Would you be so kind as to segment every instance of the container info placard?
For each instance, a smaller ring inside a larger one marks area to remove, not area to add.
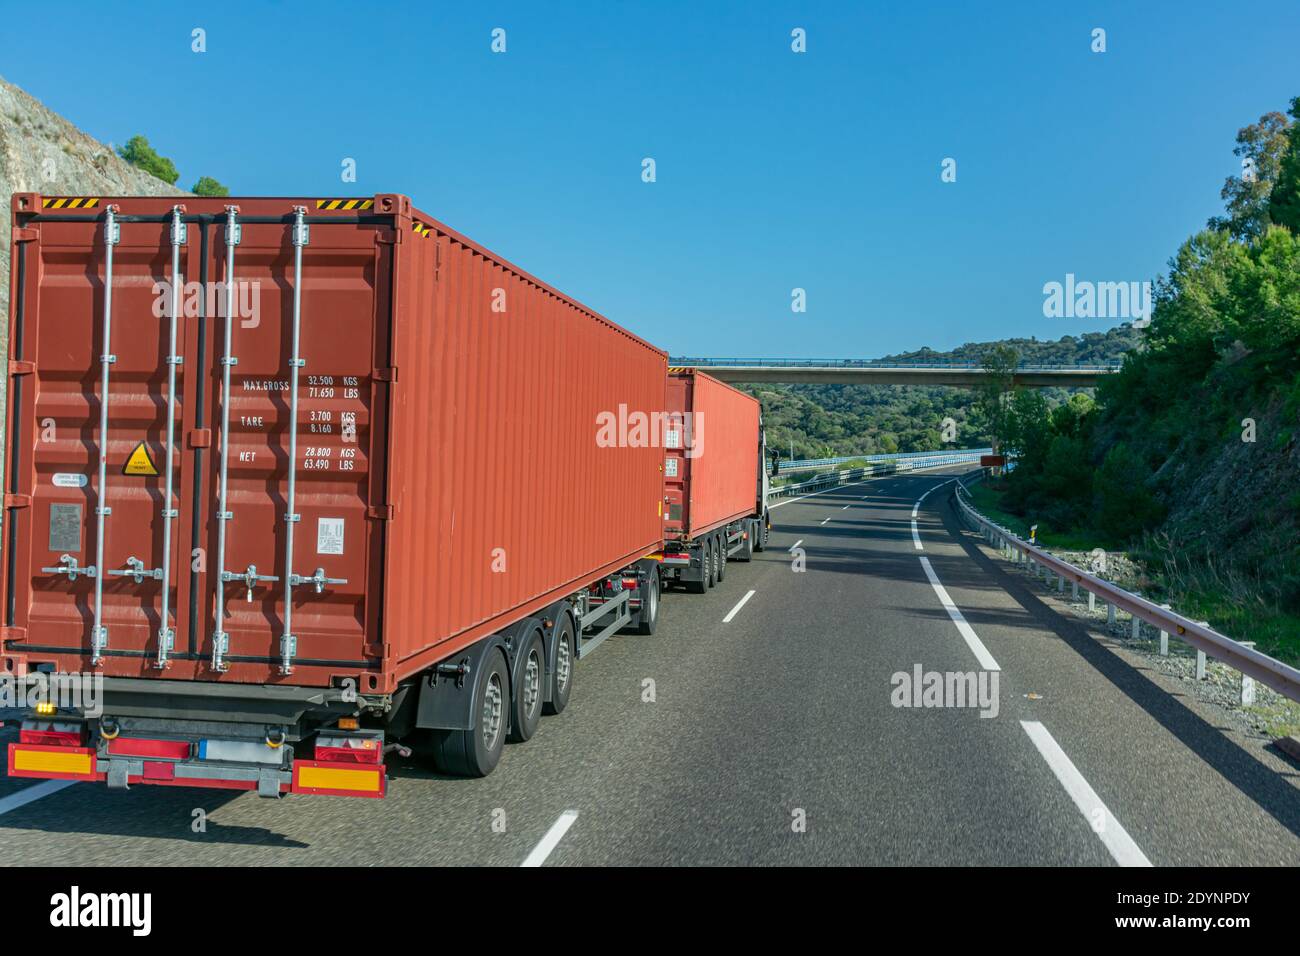
[[[50,508],[49,535],[49,551],[75,553],[80,551],[81,541],[82,506],[77,504],[63,504],[51,503]]]
[[[342,555],[344,551],[344,518],[325,518],[318,518],[317,554],[336,555]]]

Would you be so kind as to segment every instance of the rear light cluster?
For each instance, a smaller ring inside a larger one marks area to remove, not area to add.
[[[80,723],[44,721],[25,721],[20,729],[19,742],[23,744],[58,747],[79,747],[84,744],[86,732],[85,725]]]
[[[339,737],[319,735],[315,747],[315,757],[318,762],[335,763],[354,763],[379,764],[382,759],[382,740],[377,737]]]

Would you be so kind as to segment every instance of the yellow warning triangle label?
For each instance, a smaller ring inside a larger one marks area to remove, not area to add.
[[[125,464],[122,474],[140,476],[158,476],[158,471],[148,452],[145,442],[141,441],[134,449]]]

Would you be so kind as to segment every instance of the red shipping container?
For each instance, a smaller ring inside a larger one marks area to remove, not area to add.
[[[690,540],[743,517],[761,515],[760,404],[756,399],[695,369],[672,370],[667,382],[667,411],[671,423],[665,438],[664,464],[665,540]],[[674,430],[680,422],[680,435]]]
[[[183,234],[174,240],[173,199],[80,197],[76,202],[15,194],[7,437],[5,571],[1,579],[0,668],[20,674],[46,663],[66,672],[98,668],[107,676],[320,686],[351,677],[362,692],[387,693],[401,680],[657,549],[661,541],[661,450],[651,445],[603,447],[597,441],[599,415],[663,407],[667,356],[662,352],[391,195],[362,199],[184,199]],[[173,260],[181,279],[174,351],[169,342]],[[168,442],[169,369],[176,371],[172,439]],[[237,244],[228,256],[228,206],[236,207]],[[285,621],[285,593],[291,587],[292,628]],[[300,302],[300,342],[295,348],[295,299]]]

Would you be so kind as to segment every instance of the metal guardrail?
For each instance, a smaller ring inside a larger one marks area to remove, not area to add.
[[[708,367],[713,366],[791,368],[805,367],[820,368],[936,369],[982,369],[983,365],[977,362],[937,361],[926,362],[861,359],[810,359],[764,358],[670,357],[669,366]],[[1083,364],[1023,363],[1017,366],[1017,371],[1119,371],[1123,362]]]
[[[957,453],[930,453],[923,459],[896,460],[897,456],[891,456],[889,460],[870,464],[863,468],[829,472],[807,481],[775,487],[769,491],[769,497],[785,497],[798,494],[814,492],[880,475],[894,474],[926,468],[940,467],[948,465],[979,462],[980,452],[961,452]]]
[[[985,455],[992,454],[992,448],[981,449],[953,449],[941,451],[868,455],[856,455],[828,458],[804,460],[781,460],[778,465],[778,472],[794,472],[811,468],[824,467],[852,461],[862,461],[873,463],[886,461],[915,459],[938,455],[961,453],[968,453],[976,455]]]
[[[981,531],[988,541],[1015,560],[1025,560],[1057,576],[1060,583],[1067,581],[1106,602],[1112,610],[1118,608],[1165,633],[1176,635],[1203,653],[1268,686],[1292,700],[1300,702],[1300,671],[1211,629],[1204,623],[1191,620],[1076,567],[1027,542],[981,515],[967,499],[969,494],[964,484],[958,480],[955,499],[963,516],[974,530]]]

